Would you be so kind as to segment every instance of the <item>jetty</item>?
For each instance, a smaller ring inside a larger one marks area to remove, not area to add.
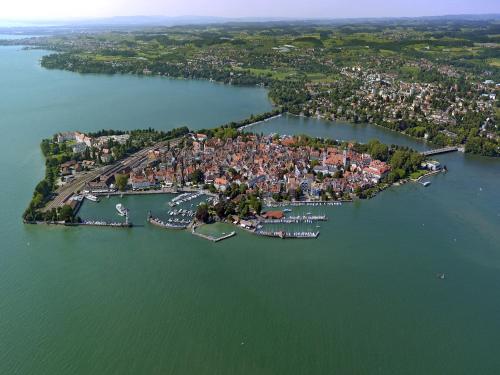
[[[209,235],[204,234],[197,232],[196,231],[196,226],[193,226],[191,232],[194,235],[207,240],[214,242],[218,242],[234,236],[237,234],[235,233],[237,232],[233,231],[220,237],[216,237]]]
[[[96,220],[85,220],[80,223],[73,224],[76,225],[93,226],[106,227],[125,228],[129,228],[133,226],[133,224],[129,222],[111,222]]]
[[[420,154],[427,157],[428,156],[434,155],[441,154],[458,151],[458,147],[452,146],[448,147],[430,150],[422,152]]]

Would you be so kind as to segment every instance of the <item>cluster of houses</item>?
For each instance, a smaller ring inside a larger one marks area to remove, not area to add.
[[[320,83],[308,83],[307,89],[313,98],[304,107],[304,113],[311,115],[332,118],[355,118],[364,115],[368,121],[375,115],[380,116],[385,122],[398,122],[405,118],[419,122],[425,121],[452,128],[457,124],[456,119],[463,116],[469,111],[487,113],[493,113],[498,86],[492,81],[478,82],[473,85],[473,90],[465,94],[461,93],[457,84],[449,87],[440,83],[410,82],[402,82],[396,73],[382,73],[372,69],[357,66],[341,68],[340,74],[346,78],[345,84],[354,81],[361,83],[358,88],[351,92],[352,96],[332,101],[329,94],[343,85],[343,81],[328,84]],[[441,74],[451,77],[457,76],[457,72],[453,68],[446,66],[440,66],[438,70]],[[414,68],[423,69],[428,69],[432,68],[425,59],[414,63]]]
[[[391,171],[389,165],[384,162],[372,159],[370,155],[356,152],[350,147],[344,148],[330,146],[319,149],[308,146],[297,146],[297,138],[288,136],[262,136],[245,134],[233,139],[208,138],[203,134],[195,134],[184,146],[171,148],[167,146],[149,151],[147,159],[141,166],[128,171],[119,171],[129,175],[128,185],[135,190],[149,189],[158,187],[187,186],[195,184],[211,186],[222,193],[232,186],[244,184],[251,190],[258,189],[266,195],[285,193],[293,195],[299,192],[312,199],[317,198],[327,191],[338,196],[375,185]],[[97,189],[101,191],[112,182],[111,178],[106,181],[95,182],[88,190]]]
[[[72,151],[76,154],[81,154],[85,152],[88,148],[94,148],[103,152],[103,154],[110,154],[108,147],[111,139],[116,143],[121,144],[125,144],[130,137],[130,134],[126,134],[103,136],[93,138],[83,133],[76,131],[70,132],[64,132],[56,134],[56,139],[57,143],[61,144],[62,143],[71,142]]]

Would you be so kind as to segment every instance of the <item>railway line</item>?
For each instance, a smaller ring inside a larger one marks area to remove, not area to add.
[[[147,147],[119,161],[112,165],[99,168],[81,175],[77,177],[72,181],[60,187],[56,190],[54,199],[48,202],[42,210],[45,212],[64,205],[69,198],[74,194],[82,190],[86,184],[92,181],[104,178],[106,180],[115,174],[127,168],[133,169],[141,165],[147,160],[147,156],[149,152],[157,148],[163,147],[168,143],[173,146],[177,145],[182,138],[178,138],[173,140],[159,142],[152,146]]]

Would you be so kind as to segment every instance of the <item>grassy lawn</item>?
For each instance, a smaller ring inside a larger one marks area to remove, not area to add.
[[[488,60],[489,65],[493,66],[498,67],[500,68],[500,58],[493,58]]]
[[[339,75],[337,74],[327,75],[323,73],[307,73],[307,78],[311,80],[313,82],[328,82],[328,83],[337,81],[339,79]]]
[[[410,175],[411,180],[412,179],[417,179],[422,176],[426,174],[429,171],[425,170],[419,170],[414,172]]]
[[[293,70],[283,71],[275,71],[271,69],[248,68],[235,68],[235,70],[246,70],[250,71],[253,75],[260,76],[271,76],[273,79],[282,80],[294,75],[297,73]]]

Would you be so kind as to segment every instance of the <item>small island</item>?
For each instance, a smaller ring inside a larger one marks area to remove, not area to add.
[[[193,133],[184,127],[165,132],[148,129],[127,132],[108,130],[92,133],[70,132],[60,133],[42,141],[41,147],[46,160],[46,177],[37,185],[32,199],[23,216],[24,222],[32,224],[38,223],[130,227],[127,209],[116,207],[125,222],[85,221],[78,216],[78,211],[85,198],[97,202],[100,196],[132,194],[182,194],[171,201],[170,206],[204,195],[207,199],[198,203],[195,209],[168,213],[183,215],[181,220],[164,221],[150,213],[147,219],[150,224],[165,228],[194,230],[201,225],[216,222],[228,222],[257,234],[275,237],[315,238],[320,232],[294,233],[266,231],[262,224],[313,222],[327,219],[325,215],[286,215],[292,209],[286,208],[301,205],[335,205],[354,200],[370,198],[393,184],[414,180],[441,170],[439,163],[427,160],[425,154],[400,146],[387,146],[376,139],[364,144],[305,136],[263,135],[243,132],[251,123],[261,121],[261,117]],[[276,116],[276,112],[270,112],[267,117]]]

